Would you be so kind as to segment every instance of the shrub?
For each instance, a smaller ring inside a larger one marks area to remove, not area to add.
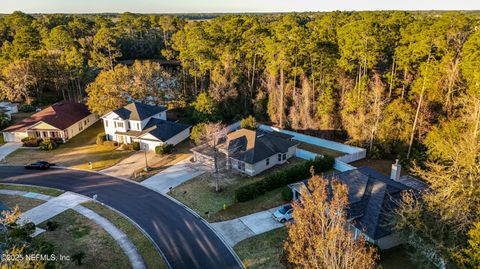
[[[132,144],[132,146],[133,150],[137,151],[140,150],[140,143],[138,141],[134,141]]]
[[[82,261],[85,257],[87,255],[83,252],[79,252],[74,254],[71,256],[72,261],[76,263],[78,265],[82,265]]]
[[[23,146],[26,147],[38,147],[43,140],[41,138],[33,137],[24,137],[26,138],[22,138],[21,142],[23,142]]]
[[[170,144],[165,144],[155,147],[155,150],[156,154],[160,155],[169,154],[173,152],[173,150],[174,146]]]
[[[32,105],[24,104],[23,104],[18,107],[19,112],[29,113],[30,112],[34,112],[36,111],[36,107]]]
[[[318,157],[313,160],[310,160],[291,167],[285,170],[272,173],[266,176],[261,180],[239,188],[235,192],[235,197],[238,202],[243,202],[254,199],[268,191],[302,180],[306,179],[312,175],[310,171],[312,167],[315,174],[332,169],[335,161],[333,157],[327,156],[322,157]]]
[[[241,128],[247,128],[245,129],[255,130],[257,125],[256,119],[252,116],[251,115],[241,120],[240,125]]]
[[[1,144],[5,143],[3,134],[1,134],[0,137],[0,144]]]
[[[200,123],[194,126],[193,127],[190,136],[190,137],[194,142],[196,145],[200,145],[203,141],[202,142],[203,133],[205,132],[207,124],[205,123]]]
[[[51,138],[47,138],[40,142],[39,147],[41,150],[50,151],[56,148],[59,145],[54,141],[56,140]]]
[[[282,198],[285,201],[291,201],[293,197],[293,195],[292,190],[288,187],[283,187],[281,192]]]
[[[58,227],[59,226],[58,222],[54,221],[48,221],[46,224],[47,231],[55,231]]]
[[[115,141],[104,141],[103,144],[105,146],[114,147],[118,146],[118,143]]]
[[[130,144],[123,144],[118,148],[123,151],[132,150],[133,148],[134,147]]]
[[[103,145],[104,143],[105,140],[106,142],[106,136],[105,132],[100,132],[102,133],[97,134],[96,140],[96,144],[99,145]]]

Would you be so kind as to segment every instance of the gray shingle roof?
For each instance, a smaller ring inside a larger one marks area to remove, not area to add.
[[[155,118],[151,118],[146,125],[142,134],[138,136],[140,137],[148,133],[160,140],[164,142],[183,131],[191,127],[190,125],[183,124],[164,120]]]
[[[133,120],[140,121],[159,113],[167,109],[164,107],[145,104],[137,102],[133,102],[123,107],[113,111],[115,113],[120,117],[125,120]]]
[[[396,208],[401,198],[401,192],[413,189],[412,188],[399,182],[394,181],[381,173],[369,167],[360,167],[356,169],[338,173],[324,177],[329,180],[335,178],[347,186],[349,199],[349,206],[347,210],[348,219],[352,221],[355,227],[365,232],[367,236],[375,240],[393,233],[392,228],[390,225],[391,215]],[[308,186],[308,179],[302,182]]]
[[[254,164],[267,158],[279,153],[286,153],[290,147],[297,145],[298,143],[290,140],[286,137],[283,137],[263,131],[254,131],[242,129],[228,135],[234,138],[227,138],[228,148],[229,151],[234,151],[229,156],[233,158],[250,164]]]

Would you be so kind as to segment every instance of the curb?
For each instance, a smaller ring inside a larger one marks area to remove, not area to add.
[[[220,234],[212,227],[208,221],[207,221],[196,212],[191,209],[182,203],[172,197],[163,194],[153,189],[138,182],[128,179],[116,176],[112,176],[107,174],[100,171],[92,171],[81,169],[68,167],[58,166],[53,166],[50,168],[58,169],[62,169],[80,171],[94,173],[115,178],[139,185],[143,187],[153,191],[165,197],[186,209],[186,210],[199,219],[211,230],[212,230],[227,248],[237,261],[241,268],[245,268],[244,264],[243,264],[238,256],[230,245],[226,241],[224,237]],[[97,202],[109,208],[118,213],[122,216],[126,218],[130,221],[144,233],[152,242],[157,249],[160,254],[164,259],[168,267],[171,269],[172,267],[159,247],[147,233],[136,223],[124,214],[113,208],[96,200],[91,199],[96,202]],[[25,184],[16,184],[19,185],[27,185]],[[36,186],[35,184],[30,186]]]

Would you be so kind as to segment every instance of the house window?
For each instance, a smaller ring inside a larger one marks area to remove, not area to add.
[[[128,129],[131,129],[131,126],[129,120],[127,123]]]
[[[266,166],[269,166],[270,162],[269,158],[267,158],[266,161]]]
[[[282,160],[285,161],[287,156],[287,155],[285,152],[282,156]]]
[[[87,125],[87,120],[84,120],[84,125]]]
[[[282,154],[278,154],[278,161],[281,161],[282,159]]]
[[[124,123],[122,122],[116,122],[118,128],[123,128],[124,127]]]
[[[105,126],[108,127],[108,120],[105,120]]]
[[[140,123],[135,124],[137,125],[137,130],[141,130],[140,125]]]
[[[83,123],[81,122],[79,122],[79,131],[82,131],[83,129]]]

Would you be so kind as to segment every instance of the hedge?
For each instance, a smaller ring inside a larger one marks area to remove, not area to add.
[[[134,141],[133,143],[132,141],[132,146],[133,150],[137,151],[140,150],[140,142],[136,141]]]
[[[23,146],[26,147],[38,147],[43,140],[43,139],[35,137],[25,137],[21,139],[21,142],[23,142]]]
[[[310,169],[313,167],[315,175],[316,174],[333,169],[335,159],[329,156],[318,157],[313,160],[311,160],[295,165],[288,169],[272,173],[266,176],[261,180],[251,184],[238,188],[235,192],[235,197],[238,202],[244,202],[258,197],[271,190],[296,182],[309,178],[311,175]]]

